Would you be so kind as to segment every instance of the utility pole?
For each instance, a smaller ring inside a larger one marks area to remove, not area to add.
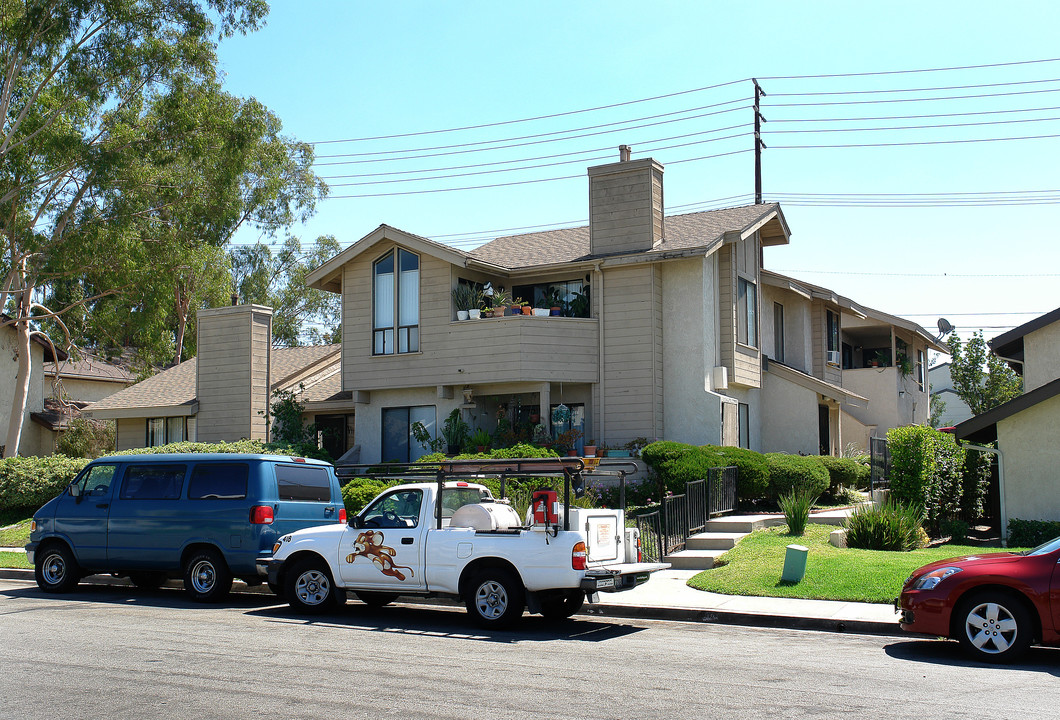
[[[752,78],[755,91],[755,95],[753,108],[754,112],[755,170],[755,204],[762,204],[762,182],[761,151],[767,147],[761,139],[761,123],[767,120],[761,115],[760,108],[760,98],[766,96],[756,79]]]

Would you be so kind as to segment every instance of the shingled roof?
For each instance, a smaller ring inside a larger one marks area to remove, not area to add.
[[[578,261],[587,261],[600,258],[590,253],[589,226],[578,227],[501,237],[467,253],[476,260],[511,269]],[[726,233],[743,231],[754,226],[780,209],[777,203],[769,203],[702,212],[666,216],[664,223],[664,239],[650,252],[665,253],[700,248],[709,249],[720,243]]]
[[[190,414],[197,401],[196,392],[196,382],[197,358],[192,358],[97,402],[92,404],[89,409],[90,413],[108,417],[113,413],[143,408],[186,408]],[[335,344],[320,346],[305,346],[286,348],[272,348],[272,390],[282,388],[294,378],[318,364],[324,364],[330,357],[337,364],[341,346]]]

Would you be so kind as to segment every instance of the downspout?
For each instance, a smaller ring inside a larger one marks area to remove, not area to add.
[[[594,268],[594,280],[597,287],[593,292],[597,299],[598,319],[598,392],[599,397],[598,408],[598,417],[594,417],[594,434],[599,444],[605,444],[605,411],[604,406],[605,402],[604,327],[604,281],[600,263],[595,263]]]
[[[998,460],[999,499],[1001,520],[1002,525],[1001,532],[1001,537],[1002,547],[1008,547],[1008,520],[1005,501],[1005,479],[1003,457],[1002,452],[998,449],[967,443],[962,443],[961,447],[965,448],[993,454],[997,456]]]

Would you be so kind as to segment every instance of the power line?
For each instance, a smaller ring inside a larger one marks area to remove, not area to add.
[[[954,144],[985,142],[994,142],[1018,140],[1047,139],[1060,137],[1060,134],[1043,135],[971,139],[964,139],[946,140],[879,143],[835,144],[797,145],[782,146],[776,145],[770,145],[770,149],[805,149],[879,147],[914,146]]]
[[[806,79],[818,79],[844,77],[858,77],[922,73],[1005,67],[1058,62],[1060,58],[1043,59],[972,65],[916,69],[851,73],[818,74],[814,75],[770,76],[758,76],[758,80],[783,80]]]
[[[1039,112],[1060,110],[1060,106],[1016,109],[977,111],[969,112],[924,114],[904,115],[876,116],[849,117],[843,118],[775,118],[769,122],[773,123],[800,123],[823,122],[839,122],[918,119],[956,117],[1015,113],[1024,112]]]
[[[748,77],[703,87],[634,100],[615,103],[577,110],[554,113],[526,118],[443,129],[420,131],[396,134],[366,137],[319,141],[308,143],[314,145],[390,139],[446,133],[516,124],[554,118],[563,117],[636,104],[712,90],[747,81]]]
[[[945,123],[921,125],[865,127],[847,128],[817,128],[769,131],[771,135],[784,134],[810,133],[855,132],[864,132],[898,130],[929,129],[972,127],[1060,120],[1060,117],[1046,117],[1044,118],[1028,118],[1008,120],[997,120],[966,123]]]
[[[809,274],[827,274],[861,276],[900,277],[962,278],[1014,278],[1018,279],[1060,277],[1060,273],[1022,273],[1018,274],[960,273],[940,273],[878,272],[835,270],[805,269],[801,270],[776,270],[775,272],[786,274],[802,273]]]
[[[790,107],[815,107],[845,105],[900,103],[972,99],[1004,97],[1059,92],[1060,88],[1018,91],[1011,92],[933,97],[860,100],[799,103],[772,103],[769,108]]]
[[[973,84],[917,88],[882,89],[839,91],[819,91],[788,93],[781,93],[773,92],[769,93],[769,97],[831,96],[838,95],[872,94],[914,92],[931,92],[994,87],[1013,86],[1059,82],[1058,77],[1049,79],[1043,79],[981,84]]]

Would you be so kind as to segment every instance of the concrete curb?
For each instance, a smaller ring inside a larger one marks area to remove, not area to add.
[[[637,606],[600,603],[585,606],[579,614],[583,616],[671,621],[779,629],[792,629],[844,633],[895,636],[905,635],[896,623],[862,620],[790,616],[696,608],[684,608],[649,606]],[[423,598],[407,597],[400,600],[398,604],[459,607],[461,603],[438,598]],[[0,568],[0,579],[19,580],[29,583],[35,583],[33,570]],[[128,579],[100,575],[93,577],[90,584],[130,586]],[[237,584],[235,593],[271,594],[267,587],[243,587]],[[178,587],[175,581],[171,586]]]

